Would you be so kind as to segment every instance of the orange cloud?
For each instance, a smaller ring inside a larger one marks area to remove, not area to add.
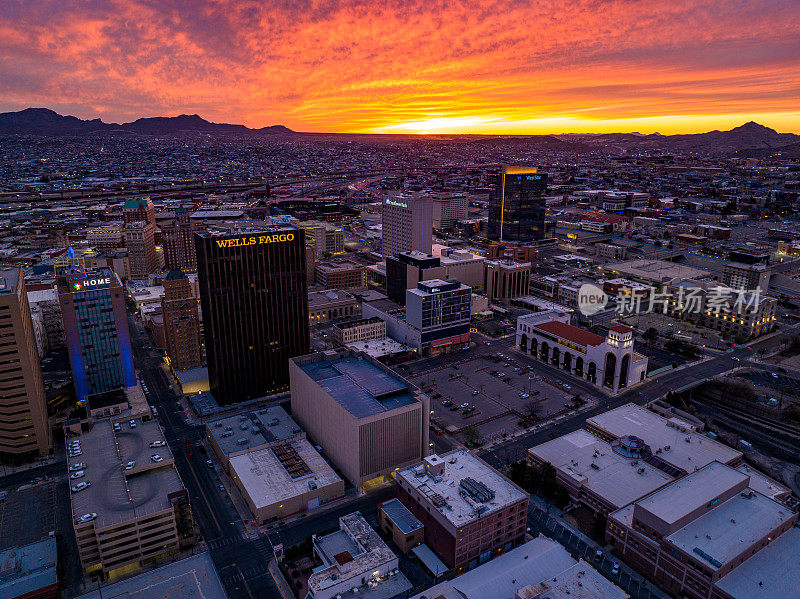
[[[81,116],[117,121],[147,116],[196,112],[212,120],[259,126],[278,123],[304,131],[525,133],[628,130],[678,132],[728,127],[753,119],[783,130],[800,130],[800,4],[776,0],[757,3],[641,0],[631,1],[452,2],[419,0],[381,2],[351,1],[161,0],[100,0],[90,3],[73,0],[8,0],[0,4],[0,108],[11,110],[37,104]]]

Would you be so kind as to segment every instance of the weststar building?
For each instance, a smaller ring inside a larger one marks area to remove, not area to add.
[[[287,226],[266,226],[242,230],[234,234],[206,231],[195,234],[199,285],[211,392],[220,404],[229,404],[256,398],[286,390],[289,384],[288,359],[309,352],[308,314],[304,230]]]

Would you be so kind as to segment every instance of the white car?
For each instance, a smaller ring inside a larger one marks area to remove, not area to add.
[[[71,472],[75,472],[86,468],[86,464],[84,463],[78,463],[71,465],[69,469]]]
[[[164,459],[160,456],[161,455],[155,454],[151,456],[151,460],[156,463],[162,462],[163,460]]]
[[[154,441],[149,444],[150,449],[151,448],[162,447],[166,446],[166,442],[164,441]]]
[[[114,431],[117,432],[121,431],[121,427],[119,423],[114,423],[113,426]]]
[[[85,481],[87,482],[81,482],[71,488],[71,492],[75,493],[79,492],[91,486],[91,482],[89,481]]]
[[[135,460],[131,460],[127,462],[124,469],[127,471],[128,470],[132,470],[135,466],[136,463]]]
[[[81,478],[85,476],[85,470],[79,470],[70,475],[71,480],[72,479],[76,479]]]
[[[130,428],[136,428],[136,424],[135,420],[131,419],[129,422]]]
[[[91,521],[97,518],[97,514],[95,513],[87,513],[80,517],[76,520],[76,524],[83,524]]]
[[[70,456],[68,457],[78,457],[82,455],[82,453],[80,449],[76,450],[70,450],[68,455]]]

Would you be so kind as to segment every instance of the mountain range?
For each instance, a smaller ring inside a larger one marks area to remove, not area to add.
[[[100,119],[83,120],[73,116],[64,116],[45,108],[28,108],[21,111],[0,113],[0,135],[80,136],[107,133],[124,133],[144,135],[171,135],[188,132],[194,132],[212,134],[292,134],[291,130],[281,125],[270,126],[257,129],[252,129],[243,125],[211,123],[198,115],[181,115],[173,117],[163,117],[141,118],[132,122],[120,124],[106,123]]]
[[[754,122],[749,122],[728,131],[715,130],[703,133],[670,135],[629,133],[494,136],[490,135],[441,135],[428,138],[453,141],[460,140],[474,147],[483,144],[523,145],[546,151],[560,151],[582,153],[601,151],[615,154],[644,152],[692,152],[720,155],[736,154],[760,157],[783,151],[796,156],[800,135],[779,132]],[[81,136],[104,134],[122,134],[164,136],[183,134],[238,135],[274,136],[313,135],[323,139],[345,137],[349,134],[300,134],[282,125],[276,125],[255,129],[235,124],[212,123],[195,114],[170,117],[141,118],[129,123],[107,123],[99,119],[84,120],[73,116],[64,116],[46,108],[29,108],[16,112],[0,113],[0,135]],[[358,139],[392,138],[397,137],[359,134]]]

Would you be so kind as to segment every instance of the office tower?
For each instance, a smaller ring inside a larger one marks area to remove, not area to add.
[[[121,282],[110,268],[85,269],[77,267],[65,267],[57,270],[57,283],[70,361],[72,368],[77,399],[82,400],[92,395],[135,385],[136,379],[133,367],[125,300],[126,292]]]
[[[386,257],[386,288],[388,297],[400,305],[405,305],[406,295],[406,290],[415,288],[417,283],[422,280],[434,278],[444,278],[447,270],[441,266],[441,258],[418,252],[406,252]]]
[[[194,234],[196,226],[187,209],[180,206],[176,211],[176,218],[169,224],[162,226],[162,243],[165,259],[165,268],[169,270],[180,269],[186,272],[196,272],[196,257],[194,245]]]
[[[159,264],[155,241],[155,225],[144,221],[135,221],[126,225],[125,230],[131,279],[145,279],[150,274],[158,270]]]
[[[50,449],[50,441],[45,393],[24,279],[20,268],[2,268],[0,272],[0,350],[0,459],[12,461],[21,461],[48,454]]]
[[[544,195],[547,183],[547,174],[537,172],[537,168],[504,166],[501,173],[495,177],[494,187],[490,193],[489,204],[488,237],[493,240],[527,242],[542,239],[545,235],[545,223],[546,205]]]
[[[265,396],[287,389],[289,382],[288,359],[309,352],[308,306],[304,230],[289,226],[264,226],[231,233],[201,232],[195,234],[201,304],[204,324],[205,347],[212,393],[219,404],[229,404]]]
[[[125,201],[123,205],[123,224],[126,226],[131,223],[138,221],[146,222],[155,225],[156,223],[154,206],[152,202],[149,198],[144,198],[140,199],[134,199]]]
[[[439,279],[418,282],[416,289],[406,290],[406,320],[411,326],[420,331],[422,345],[431,344],[436,347],[467,343],[469,339],[469,333],[471,313],[471,288],[456,280],[446,281]]]
[[[382,255],[389,256],[414,250],[430,255],[432,247],[432,204],[429,197],[416,195],[402,195],[387,198],[382,206]]]
[[[176,370],[184,370],[202,365],[202,351],[198,307],[198,300],[194,295],[190,281],[183,271],[175,269],[168,273],[163,282],[164,296],[161,302],[167,353],[172,368]]]

